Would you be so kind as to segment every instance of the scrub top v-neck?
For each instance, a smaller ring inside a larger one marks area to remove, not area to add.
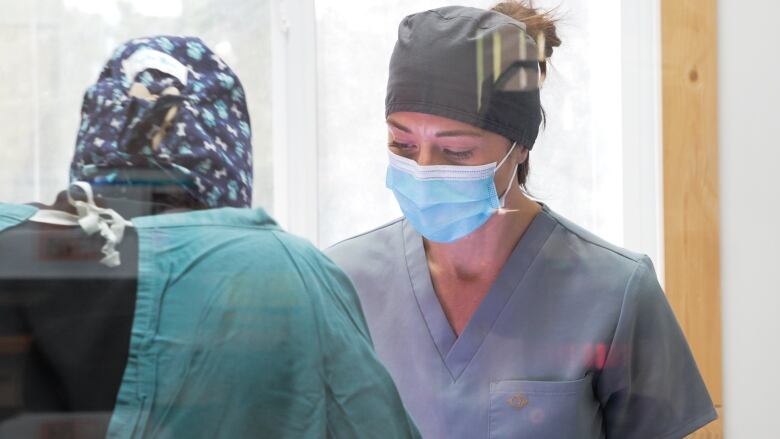
[[[377,351],[396,382],[406,405],[425,438],[679,438],[714,419],[716,413],[683,335],[657,281],[649,258],[609,245],[543,206],[516,246],[497,279],[458,338],[450,326],[432,284],[421,235],[403,219],[335,245],[326,253],[345,271],[356,286]]]

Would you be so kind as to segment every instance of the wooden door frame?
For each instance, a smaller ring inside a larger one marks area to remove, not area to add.
[[[721,438],[723,434],[722,422],[723,416],[720,279],[720,240],[718,152],[717,0],[661,0],[663,167],[665,290],[690,345],[720,417],[718,421],[712,423],[691,437]]]

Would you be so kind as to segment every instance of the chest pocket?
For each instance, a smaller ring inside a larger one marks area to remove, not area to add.
[[[585,378],[574,381],[528,381],[510,380],[491,382],[489,412],[489,439],[572,438],[601,438],[601,420],[598,408],[598,403],[594,396],[592,386],[592,375],[588,374]]]

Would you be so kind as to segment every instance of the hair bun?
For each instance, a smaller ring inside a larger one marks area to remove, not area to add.
[[[558,20],[554,15],[553,11],[544,11],[534,8],[532,4],[522,0],[508,0],[497,4],[491,8],[492,11],[499,12],[525,24],[527,33],[534,38],[538,40],[541,33],[544,37],[545,45],[545,58],[550,58],[555,48],[560,46],[562,42],[557,33],[556,28],[556,24]]]

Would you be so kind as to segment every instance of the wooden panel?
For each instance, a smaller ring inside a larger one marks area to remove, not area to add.
[[[718,415],[718,419],[715,421],[709,424],[700,430],[692,434],[687,437],[689,439],[721,439],[724,437],[723,430],[723,411],[722,407],[716,407]]]
[[[723,404],[722,393],[719,226],[717,91],[717,41],[716,0],[661,0],[662,34],[664,211],[666,292],[687,337],[714,402],[719,408]],[[722,437],[721,423],[712,423],[702,437]]]

